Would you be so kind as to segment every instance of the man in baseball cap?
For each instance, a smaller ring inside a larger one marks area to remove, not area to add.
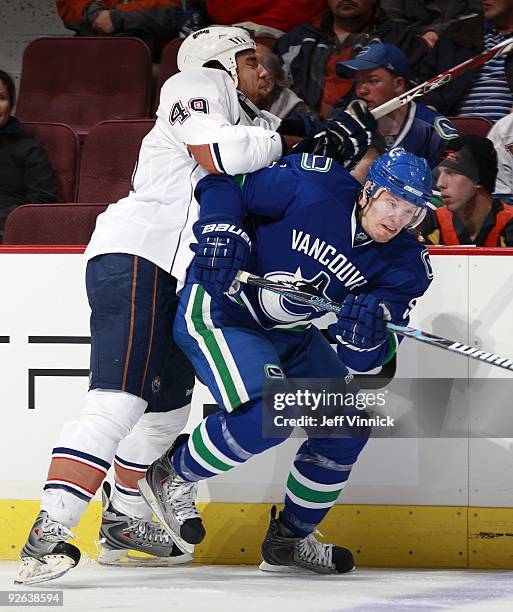
[[[338,62],[336,69],[337,75],[342,78],[354,78],[356,71],[363,71],[384,68],[397,77],[402,77],[408,84],[411,78],[410,66],[405,54],[396,46],[389,44],[372,44],[363,48],[354,59],[340,62]]]
[[[505,246],[513,246],[513,206],[493,196],[497,172],[497,156],[493,144],[489,139],[475,135],[466,135],[452,141],[442,152],[440,162],[435,171],[436,186],[440,192],[443,205],[425,220],[420,229],[424,241],[433,244],[454,245],[469,244],[488,247]]]
[[[405,92],[411,85],[411,75],[408,59],[402,50],[392,44],[374,43],[363,48],[354,59],[338,62],[337,67],[337,75],[342,78],[353,78],[355,96],[366,100],[371,111]],[[411,102],[400,107],[378,120],[379,131],[385,139],[387,149],[397,146],[401,146],[415,155],[426,158],[433,169],[438,162],[440,152],[449,140],[458,136],[456,129],[446,117],[420,104]]]

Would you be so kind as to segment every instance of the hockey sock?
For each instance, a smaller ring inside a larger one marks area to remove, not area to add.
[[[351,470],[368,438],[332,438],[330,439],[310,439],[303,443],[299,449],[292,466],[287,483],[285,505],[279,517],[282,524],[298,536],[305,536],[312,533],[337,500],[349,477]]]
[[[210,415],[194,430],[187,443],[178,448],[173,455],[173,464],[178,474],[184,479],[190,481],[202,480],[228,471],[235,467],[244,463],[250,457],[282,442],[282,438],[263,438],[261,422],[261,400],[255,400],[229,413],[219,412]]]
[[[134,518],[142,518],[149,521],[152,517],[152,511],[140,494],[137,488],[137,481],[143,477],[149,465],[161,455],[174,441],[183,430],[187,422],[190,411],[190,403],[187,406],[167,412],[147,413],[142,416],[127,437],[122,440],[119,446],[114,459],[115,485],[111,501],[115,510]]]
[[[41,499],[41,508],[47,511],[51,518],[69,527],[78,523],[81,515],[105,478],[120,440],[126,436],[144,412],[147,402],[142,399],[124,392],[97,390],[87,392],[85,404],[78,421],[72,421],[65,424],[53,452],[47,479]]]

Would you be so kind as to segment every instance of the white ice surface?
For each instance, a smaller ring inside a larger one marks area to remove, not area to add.
[[[351,610],[357,612],[398,612],[442,610],[509,612],[513,611],[513,573],[505,571],[453,570],[420,570],[360,569],[344,576],[288,576],[261,573],[256,567],[245,566],[195,565],[165,569],[101,567],[93,562],[83,562],[60,579],[28,587],[15,586],[12,582],[17,563],[5,561],[0,563],[0,590],[64,590],[64,610],[160,612],[204,612],[333,612],[341,610]]]
[[[15,562],[0,562],[0,590],[63,590],[64,608],[44,608],[82,611],[193,612],[332,612],[346,610],[358,612],[391,612],[455,610],[470,612],[513,611],[513,573],[506,571],[451,570],[360,569],[344,576],[286,576],[259,572],[255,566],[208,566],[192,565],[166,569],[101,567],[87,560],[58,580],[28,587],[15,587],[12,582],[17,566]]]

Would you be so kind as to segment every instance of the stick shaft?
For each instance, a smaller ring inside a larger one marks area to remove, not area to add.
[[[401,106],[410,102],[415,98],[423,95],[445,84],[461,74],[469,70],[475,70],[491,59],[499,55],[506,54],[513,50],[513,40],[505,40],[494,47],[447,70],[419,85],[388,101],[371,111],[375,118],[378,119],[397,109]]]
[[[490,352],[483,351],[473,347],[410,327],[398,325],[388,321],[385,326],[390,331],[432,346],[439,348],[508,370],[513,372],[513,359],[504,358]],[[245,284],[256,286],[283,296],[292,301],[312,306],[327,312],[339,313],[342,307],[340,303],[302,291],[289,284],[268,280],[244,271],[239,271],[235,279]]]

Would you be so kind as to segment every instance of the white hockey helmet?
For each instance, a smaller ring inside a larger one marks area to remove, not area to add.
[[[192,33],[186,38],[180,47],[177,56],[177,66],[180,71],[203,67],[207,63],[211,61],[217,61],[229,72],[237,87],[238,81],[236,58],[236,54],[242,51],[256,49],[255,43],[248,32],[242,28],[227,26],[212,26]]]

